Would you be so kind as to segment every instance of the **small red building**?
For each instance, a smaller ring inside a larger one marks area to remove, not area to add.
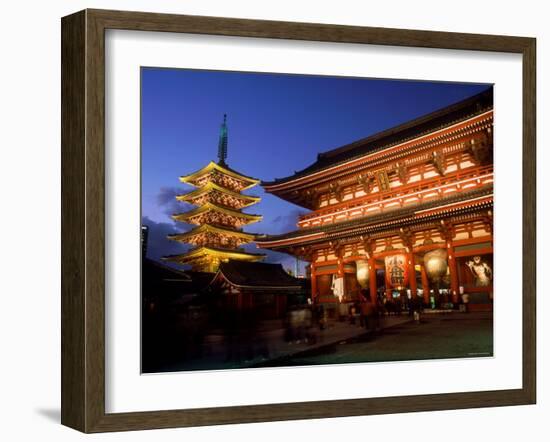
[[[302,303],[306,300],[305,280],[296,278],[288,274],[280,264],[273,264],[230,260],[220,264],[218,271],[210,284],[211,290],[215,293],[219,293],[225,306],[238,310],[254,310],[261,318],[278,318],[283,317],[289,304]]]

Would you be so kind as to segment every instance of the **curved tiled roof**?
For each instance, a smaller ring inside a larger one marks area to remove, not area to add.
[[[205,254],[213,253],[214,254],[226,255],[229,259],[231,255],[238,255],[244,258],[255,259],[262,259],[266,256],[263,254],[250,253],[244,250],[240,249],[234,249],[214,247],[200,246],[199,247],[193,248],[182,254],[171,255],[163,256],[161,259],[164,261],[171,261],[182,262],[188,259]]]
[[[254,186],[260,182],[259,179],[247,176],[240,173],[231,168],[226,164],[222,164],[211,161],[206,166],[199,170],[190,174],[180,177],[180,181],[186,183],[193,185],[193,181],[199,177],[206,174],[210,173],[212,170],[216,170],[220,172],[244,182],[250,183],[242,189],[240,190],[244,190]]]
[[[274,264],[251,262],[228,260],[230,261],[220,264],[219,270],[228,281],[237,286],[256,287],[289,288],[299,289],[301,286],[300,280],[289,275],[283,268],[281,264]]]

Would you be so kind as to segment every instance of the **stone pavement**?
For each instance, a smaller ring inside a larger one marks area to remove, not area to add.
[[[279,359],[283,359],[316,349],[340,343],[345,343],[346,341],[368,333],[374,333],[374,330],[368,330],[358,324],[350,324],[347,322],[334,321],[329,323],[327,328],[323,330],[316,330],[314,337],[306,342],[284,342],[284,337],[280,329],[275,333],[270,341],[270,353],[268,358],[257,357],[256,359],[246,364],[247,368],[275,362]],[[413,317],[406,315],[395,316],[393,315],[381,317],[381,329],[385,329],[412,321]]]
[[[333,345],[317,350],[303,352],[272,363],[268,362],[261,366],[303,366],[350,363],[385,362],[422,360],[431,360],[455,358],[484,358],[493,356],[493,316],[491,312],[476,312],[462,313],[456,311],[452,313],[431,313],[423,315],[420,324],[412,322],[403,323],[393,327],[376,336],[363,335],[347,341],[345,345]]]
[[[330,321],[324,331],[313,327],[307,330],[301,338],[288,342],[285,338],[285,329],[280,321],[267,321],[258,329],[254,339],[243,343],[238,341],[228,345],[225,337],[220,334],[210,334],[204,337],[202,357],[169,366],[165,371],[232,369],[259,366],[315,349],[336,344],[371,332],[357,324],[352,324],[348,322]],[[412,321],[412,317],[407,315],[399,316],[384,316],[381,320],[381,328],[385,329]]]

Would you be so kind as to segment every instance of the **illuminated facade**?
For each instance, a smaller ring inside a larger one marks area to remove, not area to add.
[[[289,253],[311,263],[311,296],[314,303],[335,302],[335,293],[341,301],[357,300],[361,288],[368,290],[371,300],[421,297],[426,305],[456,306],[461,300],[468,301],[471,309],[492,309],[493,245],[493,107],[492,89],[480,94],[425,116],[339,148],[319,154],[316,162],[291,176],[262,184],[267,192],[311,210],[299,218],[297,230],[281,235],[265,236],[257,240],[258,247]]]
[[[262,259],[264,255],[244,252],[241,246],[254,240],[256,235],[242,231],[242,227],[261,220],[262,216],[243,213],[242,209],[260,201],[260,198],[240,193],[258,184],[259,180],[245,176],[229,168],[225,161],[227,156],[227,128],[225,115],[221,128],[219,142],[218,163],[212,162],[198,171],[189,175],[180,177],[180,181],[195,187],[193,191],[177,196],[176,199],[197,206],[193,210],[173,215],[174,220],[195,225],[193,229],[187,232],[171,235],[167,238],[176,241],[190,244],[194,247],[184,254],[165,257],[165,260],[191,265],[194,271],[209,272],[217,272],[220,263],[232,260],[255,262]]]

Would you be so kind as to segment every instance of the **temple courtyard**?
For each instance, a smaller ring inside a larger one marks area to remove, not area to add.
[[[456,312],[435,313],[431,311],[422,315],[420,322],[407,315],[383,317],[378,330],[368,330],[347,320],[330,322],[324,330],[310,329],[294,339],[287,338],[288,330],[278,321],[263,323],[249,340],[235,335],[232,339],[211,332],[204,336],[199,353],[181,360],[173,360],[149,371],[160,372],[195,370],[213,370],[243,368],[321,365],[326,364],[380,362],[454,358],[489,357],[493,355],[493,314],[485,312],[468,313]]]
[[[413,321],[402,322],[386,328],[380,333],[365,333],[344,341],[337,342],[264,364],[261,366],[292,366],[367,362],[380,362],[471,357],[487,357],[493,355],[493,320],[491,313],[453,313],[440,314],[424,314],[419,324]]]

